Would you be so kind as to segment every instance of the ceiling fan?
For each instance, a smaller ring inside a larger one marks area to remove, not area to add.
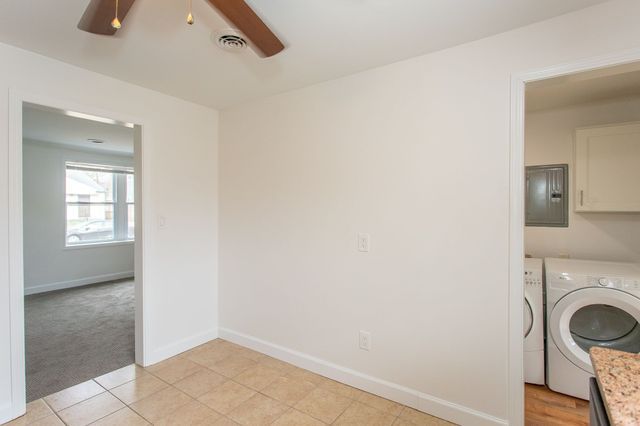
[[[206,0],[215,8],[233,25],[246,36],[256,49],[259,55],[265,57],[271,57],[284,49],[284,45],[244,0]],[[91,0],[78,24],[78,28],[89,33],[111,36],[115,34],[120,27],[135,0]],[[187,23],[192,24],[193,18],[190,8],[191,0],[188,1],[189,9]]]

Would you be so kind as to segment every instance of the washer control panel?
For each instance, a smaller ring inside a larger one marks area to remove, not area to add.
[[[538,270],[531,270],[525,269],[524,276],[524,280],[525,286],[542,286],[542,271]]]
[[[596,287],[617,288],[622,288],[622,283],[623,285],[624,278],[620,277],[602,276],[587,276],[587,282],[588,286]]]
[[[587,276],[587,283],[589,286],[596,287],[612,288],[624,290],[631,290],[633,291],[640,290],[640,280],[636,279],[625,279],[625,277],[599,276]]]
[[[538,258],[524,258],[524,282],[525,288],[527,287],[542,288],[543,284],[543,260]]]

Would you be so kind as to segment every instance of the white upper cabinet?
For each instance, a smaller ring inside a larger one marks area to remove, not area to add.
[[[577,129],[575,139],[575,195],[574,203],[576,212],[640,212],[640,122]]]

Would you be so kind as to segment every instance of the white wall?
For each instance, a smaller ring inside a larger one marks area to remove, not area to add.
[[[120,243],[116,245],[65,248],[65,162],[70,161],[133,167],[133,156],[115,155],[70,149],[57,144],[25,140],[23,144],[23,181],[24,279],[25,295],[133,276],[134,270],[134,243]]]
[[[639,2],[631,0],[615,1],[476,42],[239,106],[223,112],[221,117],[220,318],[223,336],[260,346],[300,352],[323,362],[362,373],[420,403],[445,417],[470,424],[507,422],[508,251],[510,78],[511,74],[640,46]],[[357,232],[371,233],[372,249],[368,254],[356,251]],[[369,352],[358,350],[358,330],[372,331],[373,350]]]
[[[143,126],[143,183],[144,269],[146,316],[146,362],[151,363],[217,336],[217,205],[217,155],[218,115],[217,111],[132,85],[6,45],[0,44],[0,142],[0,170],[7,171],[9,90],[59,100],[66,104],[85,105],[94,112],[102,111],[107,117],[111,113],[134,118]],[[8,232],[8,209],[5,201],[0,208],[0,420],[4,420],[11,411],[9,295]],[[8,200],[7,172],[0,174],[0,199]],[[158,229],[158,216],[166,217],[166,229]]]
[[[575,213],[573,200],[570,194],[574,194],[574,132],[577,127],[602,125],[640,120],[640,98],[626,98],[527,113],[525,131],[525,165],[537,165],[565,163],[569,165],[570,204],[569,209],[569,228],[525,227],[525,251],[535,257],[556,257],[566,254],[573,258],[619,261],[640,262],[640,213]]]

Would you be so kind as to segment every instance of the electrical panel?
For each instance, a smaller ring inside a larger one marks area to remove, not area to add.
[[[568,227],[568,167],[565,163],[560,165],[553,165],[531,166],[526,167],[525,226],[531,226],[556,227]]]

